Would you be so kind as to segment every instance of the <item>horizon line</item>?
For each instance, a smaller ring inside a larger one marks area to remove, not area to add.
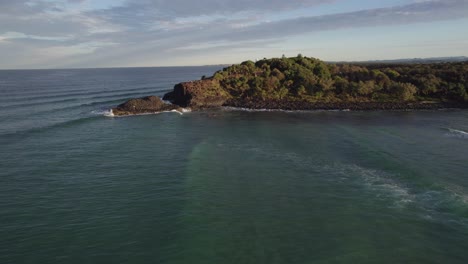
[[[0,68],[0,71],[21,71],[44,70],[81,70],[104,69],[126,69],[149,68],[170,68],[193,67],[206,67],[225,66],[229,66],[242,63],[241,61],[237,63],[214,64],[196,65],[184,65],[162,66],[127,66],[105,67],[76,67],[54,68],[16,68],[4,69]],[[401,61],[421,60],[425,60],[429,61],[434,60],[439,60],[440,62],[444,62],[443,60],[455,59],[458,58],[463,60],[457,61],[446,61],[449,62],[461,62],[468,61],[468,56],[462,55],[460,56],[453,56],[431,57],[420,57],[408,58],[386,59],[360,60],[344,60],[328,61],[322,60],[326,63],[385,63],[389,63]],[[271,58],[265,58],[267,59],[278,58],[282,57],[273,57]],[[305,57],[314,58],[319,59],[315,57],[304,56]],[[289,58],[293,58],[296,56],[288,57]]]

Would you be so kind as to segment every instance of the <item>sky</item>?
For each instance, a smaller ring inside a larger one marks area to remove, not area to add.
[[[175,66],[184,66],[239,63],[243,61],[274,57],[303,55],[329,61],[347,61],[458,56],[468,56],[468,0],[235,0],[0,0],[0,69],[71,68]]]

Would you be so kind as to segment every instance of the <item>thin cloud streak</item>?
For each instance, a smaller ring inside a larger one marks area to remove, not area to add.
[[[348,28],[370,27],[400,25],[429,22],[460,19],[468,17],[468,1],[456,0],[452,1],[427,1],[408,5],[389,8],[384,8],[346,13],[312,17],[304,17],[276,22],[257,25],[235,32],[235,37],[231,34],[226,34],[226,39],[240,39],[263,38],[274,37],[280,35],[293,35],[305,33]]]

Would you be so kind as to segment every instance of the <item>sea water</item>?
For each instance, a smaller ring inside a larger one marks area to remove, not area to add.
[[[468,263],[468,110],[368,112],[305,111],[301,112],[255,111],[228,108],[201,112],[171,113],[125,117],[111,117],[110,108],[130,98],[152,95],[161,96],[177,83],[213,73],[220,67],[0,71],[0,263],[333,263]]]

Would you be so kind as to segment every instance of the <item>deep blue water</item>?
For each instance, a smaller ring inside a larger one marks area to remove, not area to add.
[[[179,82],[212,74],[218,67],[0,71],[0,263],[468,263],[468,110],[397,112],[253,112],[228,109],[183,114],[169,113],[118,118],[103,116],[106,110],[130,98],[148,95],[161,96]]]

